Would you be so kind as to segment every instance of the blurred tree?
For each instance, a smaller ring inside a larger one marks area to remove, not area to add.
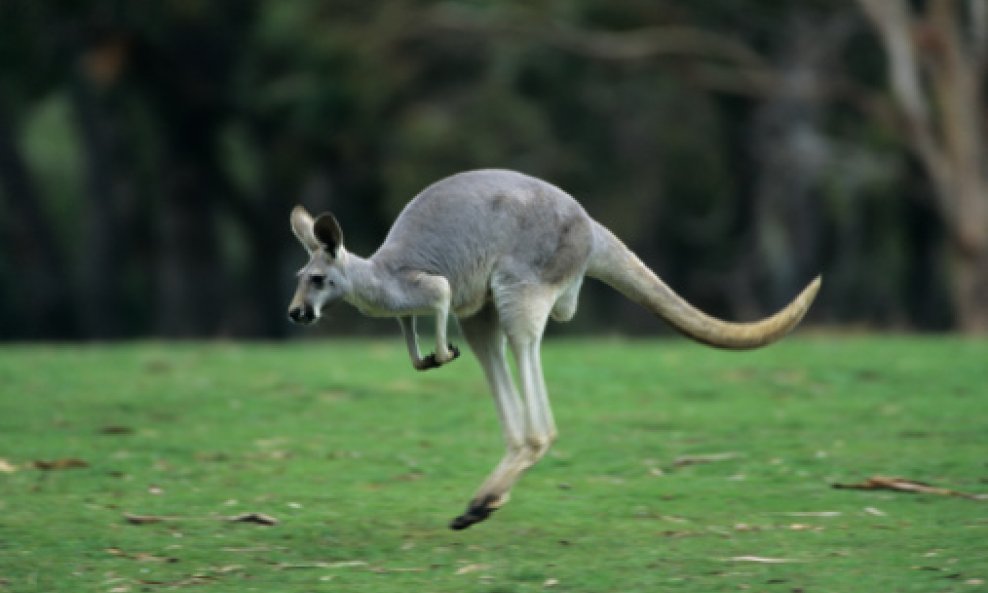
[[[2,200],[0,235],[5,257],[0,265],[0,327],[5,335],[32,338],[56,335],[73,336],[77,330],[70,291],[66,287],[67,265],[56,239],[55,232],[49,221],[44,195],[39,191],[21,147],[22,124],[31,105],[52,88],[64,73],[58,64],[57,48],[47,39],[35,39],[32,33],[54,16],[52,8],[31,3],[0,3],[0,23],[4,24],[4,33],[0,37],[0,196]]]
[[[858,0],[876,28],[887,55],[889,84],[900,116],[906,140],[924,166],[933,186],[936,209],[948,232],[951,250],[954,306],[960,328],[971,333],[988,333],[988,148],[984,140],[987,123],[984,93],[988,60],[988,4],[981,0],[929,0],[917,8],[905,0]]]
[[[513,167],[558,183],[625,239],[677,289],[715,315],[755,318],[781,302],[823,266],[828,287],[812,314],[818,319],[944,328],[939,262],[947,217],[930,221],[922,201],[928,192],[910,161],[895,156],[903,141],[874,90],[883,52],[866,29],[857,0],[764,1],[574,0],[541,3],[408,0],[372,3],[349,0],[245,0],[234,5],[197,0],[151,2],[0,1],[0,242],[0,318],[2,337],[199,336],[279,336],[288,331],[282,311],[303,255],[288,230],[287,213],[293,202],[335,211],[347,230],[349,248],[365,254],[377,247],[397,213],[415,193],[447,173],[478,167]],[[652,332],[663,326],[618,296],[589,284],[577,329],[612,327]],[[325,331],[390,326],[343,314]],[[947,154],[946,132],[936,129],[932,136]],[[920,88],[939,104],[936,83]],[[922,18],[934,22],[932,1]],[[963,47],[977,46],[973,29]]]
[[[230,280],[230,271],[221,263],[218,210],[233,190],[218,155],[219,137],[225,123],[237,113],[232,109],[235,97],[230,84],[240,58],[240,48],[252,23],[252,2],[239,2],[232,6],[203,2],[172,3],[156,23],[144,23],[150,27],[161,27],[162,35],[155,35],[155,28],[145,29],[136,44],[131,82],[154,112],[160,151],[161,200],[157,213],[157,331],[166,336],[192,336],[226,331],[223,310],[240,299]]]
[[[82,223],[84,230],[79,253],[79,260],[85,280],[79,284],[79,306],[82,330],[88,337],[99,338],[120,337],[125,321],[121,315],[123,304],[123,275],[126,253],[118,248],[124,243],[125,222],[121,217],[123,202],[134,190],[127,168],[121,161],[124,157],[120,135],[120,118],[114,110],[114,103],[120,99],[114,93],[125,65],[128,49],[125,39],[103,32],[81,41],[82,45],[75,50],[76,60],[66,82],[74,113],[77,132],[86,166],[84,195],[87,205]]]

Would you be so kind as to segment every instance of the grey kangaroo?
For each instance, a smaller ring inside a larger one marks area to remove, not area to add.
[[[751,349],[774,342],[791,330],[805,314],[821,285],[818,276],[786,307],[771,317],[752,323],[728,323],[703,314],[675,293],[606,228],[592,219],[570,195],[543,180],[505,170],[478,170],[453,175],[426,188],[404,208],[376,253],[365,259],[347,252],[339,222],[328,212],[314,218],[300,205],[291,212],[291,228],[311,256],[299,273],[298,287],[288,311],[291,320],[305,325],[316,321],[326,306],[342,299],[367,315],[398,318],[414,369],[423,370],[439,367],[456,359],[460,352],[446,339],[449,315],[457,317],[464,337],[481,364],[494,399],[508,451],[470,501],[465,512],[451,521],[451,529],[463,529],[483,520],[508,501],[510,491],[523,472],[541,459],[558,435],[541,369],[540,347],[547,320],[568,321],[575,315],[581,283],[586,275],[601,280],[671,324],[683,335],[716,348]],[[415,326],[416,316],[435,316],[435,351],[425,356],[420,353]],[[506,344],[514,356],[521,389],[518,393],[506,357]]]

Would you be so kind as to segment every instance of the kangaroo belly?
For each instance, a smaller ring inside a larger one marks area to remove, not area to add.
[[[585,272],[593,242],[592,221],[580,205],[569,195],[549,183],[515,172],[487,170],[459,174],[433,184],[410,202],[399,216],[376,258],[394,262],[396,268],[416,269],[448,278],[453,292],[453,310],[459,316],[468,316],[478,310],[489,300],[492,276],[515,283],[564,287]]]
[[[452,278],[446,277],[450,281],[452,292],[452,302],[451,307],[455,316],[459,318],[468,318],[480,311],[491,299],[490,283],[491,273],[489,268],[470,274],[462,275]]]

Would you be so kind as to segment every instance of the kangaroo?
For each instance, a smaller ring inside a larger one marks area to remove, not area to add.
[[[508,501],[510,490],[524,472],[540,460],[558,436],[541,367],[540,346],[548,318],[565,323],[575,316],[580,288],[585,275],[601,280],[671,324],[677,331],[699,342],[718,348],[751,349],[779,340],[801,320],[820,288],[819,275],[787,306],[771,317],[752,323],[729,323],[706,315],[677,295],[613,234],[589,216],[573,197],[546,181],[508,170],[477,170],[456,174],[430,185],[405,206],[376,253],[365,259],[347,252],[339,222],[328,212],[314,218],[300,205],[291,212],[291,227],[311,258],[298,274],[298,287],[287,312],[293,323],[308,324],[318,320],[324,307],[341,299],[367,315],[398,318],[413,368],[420,370],[435,369],[456,359],[460,351],[447,341],[449,315],[456,316],[463,336],[481,364],[496,405],[506,447],[504,457],[471,498],[464,512],[449,524],[456,531],[484,520]],[[427,356],[420,353],[416,331],[416,316],[435,316],[435,349]],[[517,390],[506,357],[506,344],[514,357],[521,390]]]

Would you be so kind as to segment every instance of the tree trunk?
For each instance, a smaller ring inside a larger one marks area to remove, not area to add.
[[[5,199],[5,213],[0,225],[0,240],[4,244],[5,257],[11,269],[15,271],[13,283],[3,288],[9,296],[14,313],[0,330],[0,338],[61,338],[72,337],[76,330],[71,304],[72,289],[52,231],[45,218],[40,201],[23,158],[17,147],[14,130],[4,112],[0,108],[0,193]]]
[[[121,281],[122,255],[126,247],[121,244],[120,229],[117,220],[117,183],[115,177],[115,153],[112,135],[112,123],[107,115],[97,91],[81,76],[76,76],[72,83],[71,94],[75,111],[77,128],[85,149],[86,169],[86,196],[89,204],[83,222],[85,229],[80,261],[83,281],[78,288],[83,333],[88,337],[108,338],[120,336],[122,324]]]
[[[822,204],[818,189],[836,149],[822,131],[824,115],[821,102],[808,99],[806,89],[820,87],[836,68],[841,50],[851,28],[843,14],[822,21],[796,8],[786,28],[779,51],[782,65],[773,94],[755,110],[751,148],[756,166],[756,217],[759,260],[770,273],[763,272],[761,282],[769,287],[768,300],[773,303],[786,303],[820,268]]]
[[[988,249],[972,252],[954,248],[952,256],[952,275],[953,279],[952,294],[959,329],[966,334],[988,334]]]
[[[861,6],[876,28],[887,53],[890,86],[902,116],[906,138],[924,166],[932,182],[937,210],[950,236],[953,299],[956,327],[966,333],[988,333],[988,172],[988,150],[983,138],[985,119],[984,105],[986,13],[984,9],[969,10],[969,21],[964,22],[956,0],[932,0],[919,9],[905,0],[858,0]]]
[[[278,224],[289,210],[291,203],[283,197],[294,193],[270,181],[271,171],[265,171],[260,196],[253,200],[239,192],[221,172],[217,172],[217,180],[221,188],[216,197],[239,225],[246,238],[249,255],[246,267],[237,277],[235,290],[227,292],[231,311],[227,320],[231,334],[239,337],[268,338],[282,337],[286,332],[288,324],[283,314],[286,304],[285,286],[280,282],[283,250],[287,242],[285,225]]]
[[[218,207],[224,187],[217,177],[220,169],[216,157],[217,139],[232,106],[227,95],[229,78],[236,70],[237,44],[229,35],[241,31],[243,13],[250,3],[237,3],[237,10],[227,10],[231,25],[224,36],[207,26],[208,11],[195,11],[195,16],[175,21],[169,36],[137,45],[134,52],[131,81],[147,95],[161,128],[161,182],[156,229],[157,266],[155,305],[157,332],[166,337],[213,336],[223,332],[230,303],[229,272],[221,261]]]
[[[195,163],[182,156],[182,147],[194,151],[188,146],[172,148],[174,158],[168,166],[170,180],[164,193],[159,229],[158,294],[157,320],[159,334],[169,337],[193,337],[216,334],[220,327],[223,310],[222,271],[219,261],[215,208],[208,173]]]

